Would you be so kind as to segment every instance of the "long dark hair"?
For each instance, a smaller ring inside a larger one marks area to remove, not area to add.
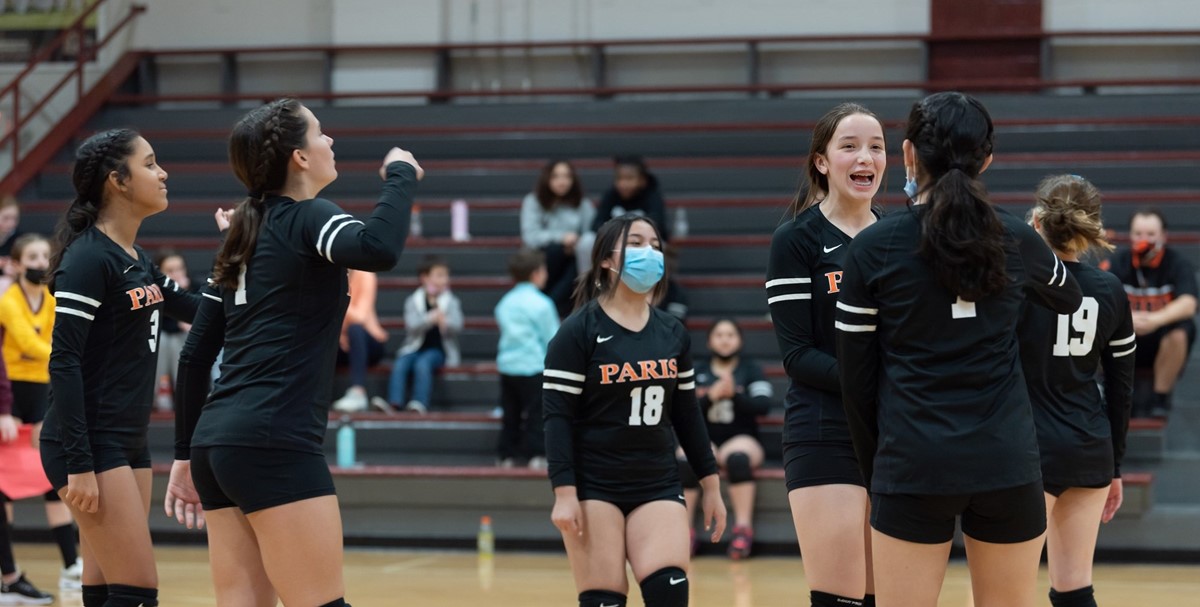
[[[640,215],[626,214],[606,221],[597,231],[591,255],[591,270],[577,279],[572,297],[576,310],[596,298],[612,293],[623,272],[624,248],[628,240],[629,227],[635,222],[641,221],[649,224],[663,247],[668,245],[663,241],[661,231],[652,219]],[[667,290],[669,277],[664,267],[664,275],[652,290],[651,304],[655,305],[661,301]],[[617,261],[615,274],[601,265],[614,250],[618,249],[618,242],[622,252]]]
[[[574,208],[579,207],[583,197],[583,190],[575,168],[571,163],[565,160],[552,160],[543,167],[536,186],[535,194],[541,207],[546,211],[550,211],[556,204],[562,204]],[[550,182],[555,169],[559,164],[566,165],[571,175],[572,183],[570,188],[566,194],[560,198],[550,189]]]
[[[66,249],[85,231],[96,223],[100,210],[104,204],[105,185],[110,175],[115,172],[119,181],[123,181],[130,176],[128,160],[135,150],[135,142],[141,135],[132,129],[121,128],[100,132],[88,138],[76,149],[72,180],[76,194],[56,228],[52,245],[53,250],[47,275],[52,277],[60,265]],[[53,290],[53,278],[50,285]]]
[[[229,139],[229,159],[236,176],[247,189],[247,196],[237,207],[232,216],[228,234],[215,259],[213,271],[213,282],[228,289],[236,288],[241,269],[253,254],[264,211],[264,200],[266,196],[277,193],[285,186],[288,174],[289,160],[293,151],[304,148],[308,122],[300,111],[302,106],[298,99],[282,98],[250,111],[234,127]]]
[[[978,178],[993,150],[994,127],[986,108],[975,98],[956,92],[945,92],[932,95],[913,105],[908,121],[906,137],[915,150],[917,179],[923,192],[927,192],[927,208],[921,217],[922,228],[918,252],[935,270],[939,284],[969,302],[1003,291],[1007,283],[1004,243],[1005,233],[1003,225],[991,204],[985,187]]]
[[[816,164],[816,158],[827,153],[828,146],[839,124],[847,117],[858,114],[869,116],[882,124],[876,115],[864,106],[853,102],[846,102],[838,105],[822,116],[815,125],[808,155],[806,159],[805,178],[789,205],[787,219],[795,218],[799,213],[818,203],[826,197],[829,191],[828,176],[819,171]],[[881,174],[877,179],[883,179]]]

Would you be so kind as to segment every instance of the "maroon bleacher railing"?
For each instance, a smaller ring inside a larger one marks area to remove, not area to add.
[[[237,89],[238,58],[244,55],[286,55],[309,54],[319,56],[324,66],[323,90],[303,92],[305,100],[387,98],[427,98],[437,102],[457,97],[554,96],[591,96],[602,98],[625,94],[720,93],[782,94],[795,91],[846,90],[928,90],[1013,91],[1031,92],[1054,88],[1079,88],[1088,90],[1106,86],[1200,86],[1200,78],[1175,77],[1136,79],[1102,78],[1062,79],[1036,78],[976,78],[953,80],[764,83],[760,67],[764,45],[906,42],[924,46],[934,42],[1033,40],[1041,42],[1046,55],[1054,39],[1122,39],[1147,38],[1200,39],[1200,30],[1138,30],[1118,31],[1083,30],[1050,32],[1042,31],[965,35],[897,34],[873,35],[862,34],[772,37],[724,37],[634,40],[628,39],[453,44],[390,45],[307,45],[268,47],[241,47],[144,50],[152,67],[159,58],[214,56],[220,59],[222,89],[219,93],[118,95],[113,103],[144,104],[173,101],[202,101],[215,102],[260,101],[296,91],[263,91],[245,94]],[[651,46],[705,47],[722,46],[744,47],[746,76],[744,84],[692,84],[635,87],[610,85],[607,78],[607,49]],[[590,55],[592,82],[577,87],[453,89],[453,60],[455,53],[531,51],[551,48]],[[340,55],[364,55],[411,54],[432,55],[436,63],[436,85],[430,90],[334,91],[332,85],[335,60]]]
[[[33,57],[22,71],[0,91],[0,99],[12,95],[11,127],[0,139],[0,151],[10,146],[12,155],[10,171],[0,183],[0,191],[14,191],[22,185],[23,163],[27,158],[21,155],[21,129],[41,113],[55,96],[75,79],[77,103],[83,100],[86,94],[84,72],[88,62],[94,60],[113,38],[147,8],[143,5],[133,4],[126,15],[108,28],[103,38],[89,45],[84,32],[87,21],[107,0],[95,0],[82,11],[80,15],[51,42]],[[30,109],[22,108],[21,95],[23,82],[40,66],[50,58],[72,39],[77,40],[79,45],[73,68],[65,73],[54,85],[49,87],[32,105]]]

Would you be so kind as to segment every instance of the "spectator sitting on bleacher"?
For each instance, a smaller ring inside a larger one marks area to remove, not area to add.
[[[734,518],[733,537],[728,548],[729,557],[742,560],[750,555],[753,541],[753,517],[756,489],[753,472],[762,465],[765,455],[758,433],[758,417],[767,414],[772,404],[773,388],[757,363],[741,356],[743,338],[740,326],[733,319],[723,318],[715,321],[709,328],[707,346],[712,358],[698,357],[695,362],[696,396],[704,416],[719,466],[725,471]],[[684,483],[689,522],[694,521],[694,512],[700,492],[698,479],[685,460],[679,458],[680,474]],[[698,548],[695,531],[692,527],[692,553]]]
[[[517,458],[528,458],[529,468],[544,469],[546,465],[542,410],[542,376],[548,344],[558,330],[559,324],[554,302],[541,292],[547,281],[546,263],[542,253],[534,249],[522,249],[509,258],[509,271],[516,285],[502,297],[495,309],[495,316],[500,333],[497,360],[501,388],[502,426],[498,448],[498,462],[501,467],[513,467]]]
[[[581,273],[587,273],[594,233],[592,227],[595,216],[595,209],[591,201],[585,197],[573,166],[568,161],[549,162],[541,172],[534,192],[530,193],[523,199],[520,216],[521,235],[524,246],[540,250],[544,253],[548,276],[543,290],[555,303],[560,316],[565,317],[570,313],[574,279]]]
[[[391,406],[421,413],[427,412],[431,398],[434,374],[444,366],[457,366],[461,360],[457,337],[463,326],[463,316],[460,302],[449,289],[450,272],[447,262],[439,257],[427,256],[417,268],[421,286],[405,301],[404,316],[406,336],[392,369],[389,385],[388,400]],[[412,377],[412,388],[406,404],[405,399],[410,373]]]
[[[17,277],[11,267],[10,258],[11,250],[14,242],[22,233],[17,229],[20,221],[20,209],[17,199],[11,195],[5,195],[0,200],[0,292],[3,292],[16,281]]]
[[[658,227],[664,242],[669,240],[668,227],[666,220],[665,202],[660,189],[657,177],[650,173],[641,157],[634,155],[614,157],[614,184],[604,194],[592,225],[593,232],[610,219],[629,213],[646,216],[652,219]]]
[[[347,365],[350,372],[350,385],[344,396],[333,403],[333,409],[345,412],[357,412],[365,410],[369,405],[384,412],[392,412],[387,400],[376,396],[368,399],[366,388],[367,369],[382,359],[386,351],[388,332],[381,325],[376,312],[377,278],[376,273],[354,270],[348,270],[350,302],[342,325],[337,362],[338,366]]]
[[[165,391],[173,388],[176,380],[179,356],[191,324],[178,322],[171,318],[165,316],[160,319],[159,341],[157,348],[158,359],[157,368],[157,376],[159,380],[159,393],[155,401],[155,407],[160,410],[172,410],[172,392]],[[185,260],[181,254],[172,249],[164,249],[157,254],[155,262],[164,276],[174,281],[183,290],[192,291]]]
[[[1177,251],[1167,247],[1167,222],[1158,209],[1140,209],[1130,219],[1130,247],[1122,249],[1101,265],[1120,279],[1129,297],[1137,341],[1135,369],[1153,370],[1153,397],[1147,408],[1135,403],[1134,416],[1168,417],[1171,407],[1171,395],[1184,368],[1196,336],[1196,329],[1193,319],[1197,311],[1197,286],[1194,267]]]

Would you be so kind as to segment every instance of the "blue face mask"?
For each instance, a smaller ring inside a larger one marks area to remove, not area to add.
[[[916,180],[911,178],[907,178],[903,190],[910,200],[914,200],[918,193],[918,186]]]
[[[649,292],[662,278],[665,272],[664,257],[662,252],[646,245],[646,247],[626,247],[624,253],[624,262],[621,277],[622,282],[633,291],[640,294]]]

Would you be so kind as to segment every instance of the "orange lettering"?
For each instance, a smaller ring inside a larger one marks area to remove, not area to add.
[[[601,377],[601,384],[611,384],[612,382],[611,376],[617,373],[619,369],[618,365],[612,364],[604,364],[600,365]]]
[[[668,378],[673,378],[677,377],[678,370],[677,359],[671,359],[666,361],[667,375]]]
[[[164,301],[164,297],[158,285],[153,284],[146,286],[146,290],[148,297],[145,305],[152,305]]]
[[[635,381],[639,379],[633,367],[628,363],[623,363],[620,374],[617,379],[617,383],[623,383],[627,381]]]
[[[131,299],[131,310],[137,310],[143,307],[141,300],[145,295],[145,289],[138,287],[127,291],[127,293]]]
[[[641,379],[663,379],[663,375],[658,371],[658,365],[659,361],[640,361],[641,373]]]
[[[838,271],[831,272],[824,274],[827,279],[829,288],[828,293],[832,294],[840,292],[839,286],[844,272],[840,270]]]

